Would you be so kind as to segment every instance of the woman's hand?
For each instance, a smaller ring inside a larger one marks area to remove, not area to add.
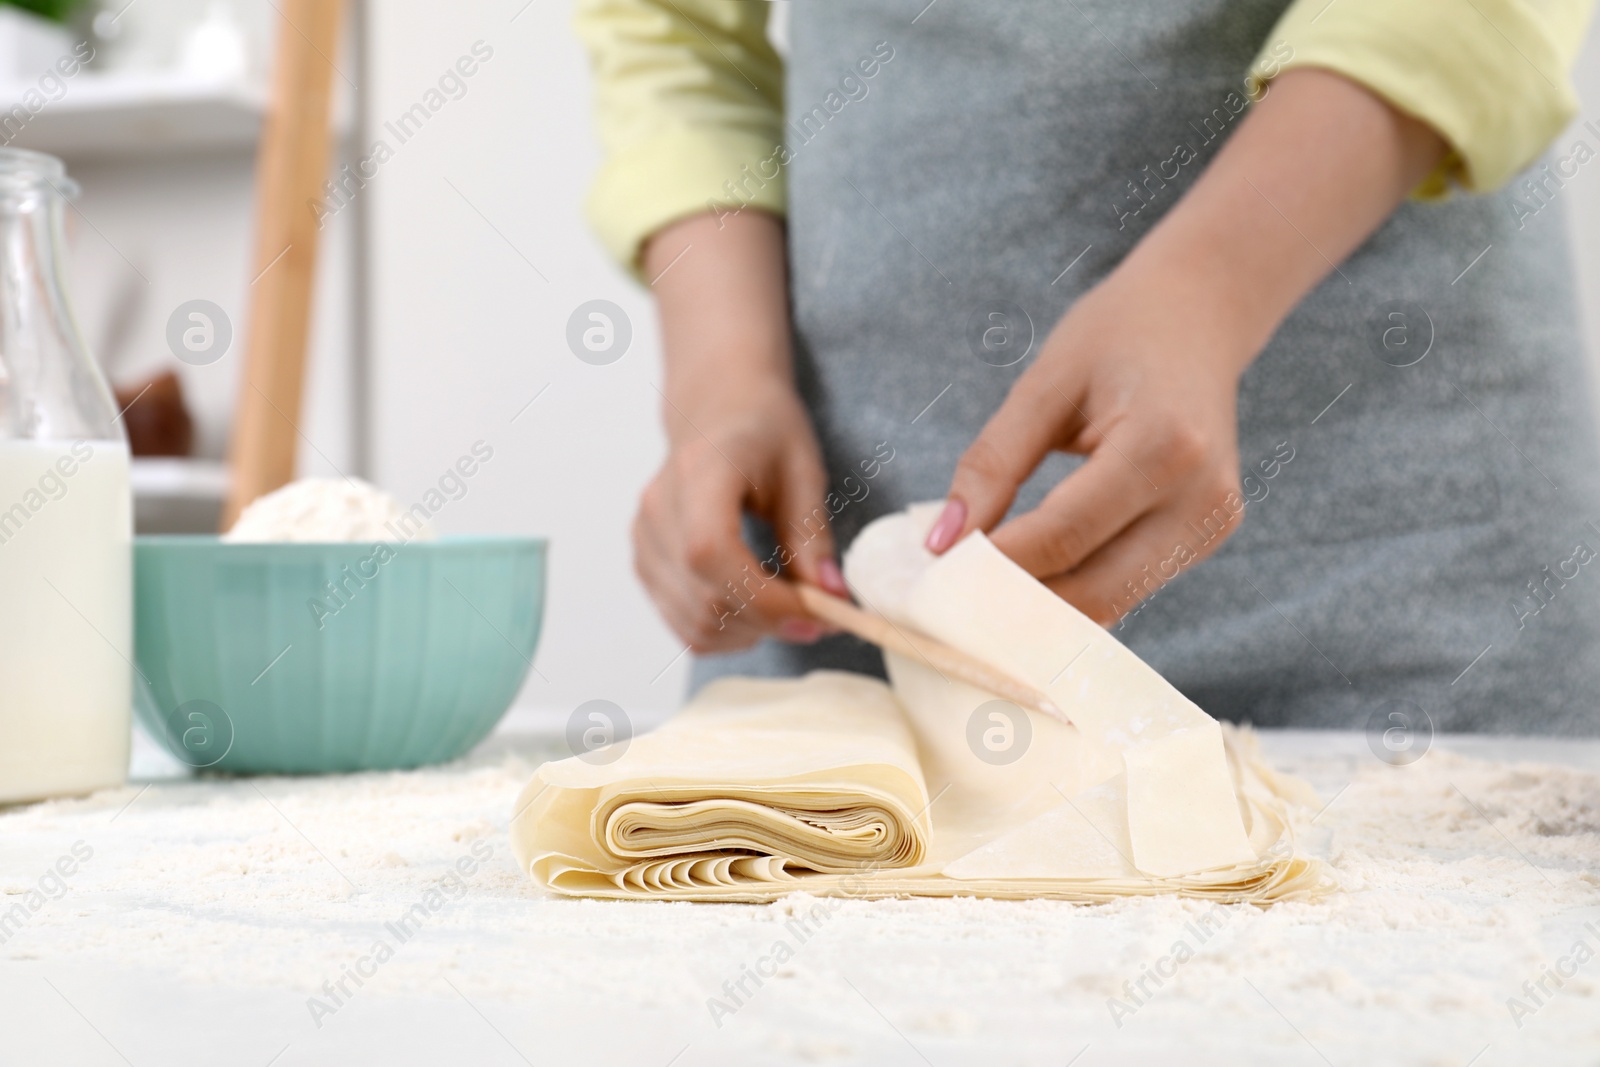
[[[722,404],[694,419],[692,430],[675,441],[664,464],[644,490],[633,528],[636,570],[671,628],[697,652],[721,652],[747,647],[769,632],[796,642],[814,641],[824,631],[803,609],[793,589],[777,576],[781,564],[804,580],[844,595],[825,508],[826,476],[808,417],[792,387],[783,382],[732,388]],[[740,517],[745,509],[767,520],[785,547],[776,558],[757,559],[741,537]]]
[[[941,553],[971,529],[993,529],[1046,452],[1059,449],[1087,454],[1087,462],[1048,493],[1039,507],[994,531],[996,545],[1092,618],[1110,624],[1185,566],[1215,550],[1241,520],[1235,403],[1238,379],[1296,303],[1374,230],[1439,161],[1446,147],[1435,132],[1338,74],[1299,68],[1281,75],[1190,190],[1113,272],[1069,310],[958,465],[945,511],[929,533],[928,549]]]
[[[1242,513],[1235,405],[1238,377],[1253,352],[1208,307],[1204,287],[1192,284],[1182,264],[1170,264],[1151,274],[1118,271],[1079,300],[1048,336],[1036,361],[1023,375],[959,463],[950,496],[965,507],[965,527],[990,528],[1007,513],[1017,488],[1052,449],[1086,455],[1085,464],[1051,490],[1037,508],[999,527],[992,536],[996,546],[1063,597],[1103,624],[1110,624],[1188,563],[1212,552],[1238,524]],[[1179,544],[1189,547],[1182,561],[1172,562]]]
[[[662,395],[669,445],[667,458],[642,495],[633,530],[636,570],[668,624],[696,652],[724,652],[750,646],[767,633],[802,642],[815,640],[825,631],[805,610],[779,571],[845,596],[828,521],[826,472],[810,420],[793,386],[782,227],[775,218],[753,211],[735,216],[698,215],[662,229],[646,247],[643,265],[657,292],[664,338],[666,379]],[[741,515],[746,510],[768,521],[781,543],[776,556],[758,560],[741,537]]]

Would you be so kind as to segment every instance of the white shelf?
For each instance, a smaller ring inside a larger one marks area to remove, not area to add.
[[[130,484],[133,494],[140,498],[179,498],[220,501],[226,494],[229,486],[229,473],[226,465],[218,461],[171,457],[136,457],[131,461]]]
[[[70,159],[138,156],[197,150],[238,149],[256,145],[268,103],[266,87],[234,80],[220,81],[178,72],[138,72],[98,73],[86,71],[66,81],[67,90],[60,99],[46,102],[6,144],[46,152]],[[0,84],[0,120],[5,120],[32,84]],[[11,125],[0,129],[0,141],[16,129]]]

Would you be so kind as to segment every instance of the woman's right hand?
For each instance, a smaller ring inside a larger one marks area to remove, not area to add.
[[[824,631],[805,611],[792,587],[777,577],[781,563],[791,576],[844,594],[825,508],[826,475],[806,413],[790,385],[774,383],[741,389],[718,410],[692,418],[693,426],[675,442],[662,466],[644,490],[633,528],[635,568],[669,625],[696,652],[722,652],[748,647],[768,633],[799,642],[816,640]],[[741,537],[741,514],[745,509],[768,521],[783,546],[776,556],[758,559]],[[689,421],[689,416],[670,410],[667,419]]]
[[[768,215],[750,211],[734,216],[696,215],[660,230],[645,248],[642,266],[656,289],[662,322],[666,386],[661,392],[669,446],[665,462],[644,490],[632,530],[636,571],[669,625],[697,653],[725,652],[749,647],[768,634],[799,642],[813,641],[824,633],[779,572],[845,596],[825,506],[827,475],[809,418],[792,382],[782,223]],[[776,555],[759,560],[742,539],[741,517],[746,510],[769,522],[781,547]]]

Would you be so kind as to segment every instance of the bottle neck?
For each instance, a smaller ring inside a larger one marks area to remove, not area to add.
[[[65,198],[60,184],[46,176],[9,174],[0,166],[0,437],[46,440],[117,439],[123,437],[109,388],[83,341],[67,293],[64,253]]]
[[[47,186],[19,192],[6,191],[0,180],[0,299],[4,300],[8,313],[14,306],[30,314],[29,302],[50,307],[52,295],[63,290],[64,200]]]

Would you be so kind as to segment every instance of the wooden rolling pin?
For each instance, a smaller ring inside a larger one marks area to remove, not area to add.
[[[808,584],[796,583],[802,602],[809,612],[818,619],[879,647],[924,662],[940,673],[993,693],[1020,706],[1070,724],[1070,719],[1041,691],[1011,677],[968,655],[921,632],[894,624],[884,617],[861,609],[849,602]]]
[[[345,0],[284,0],[273,5],[280,17],[271,98],[257,155],[255,252],[248,337],[229,452],[230,488],[221,515],[220,530],[228,530],[244,506],[294,478],[320,224],[310,205],[321,199],[331,147],[332,78]]]

